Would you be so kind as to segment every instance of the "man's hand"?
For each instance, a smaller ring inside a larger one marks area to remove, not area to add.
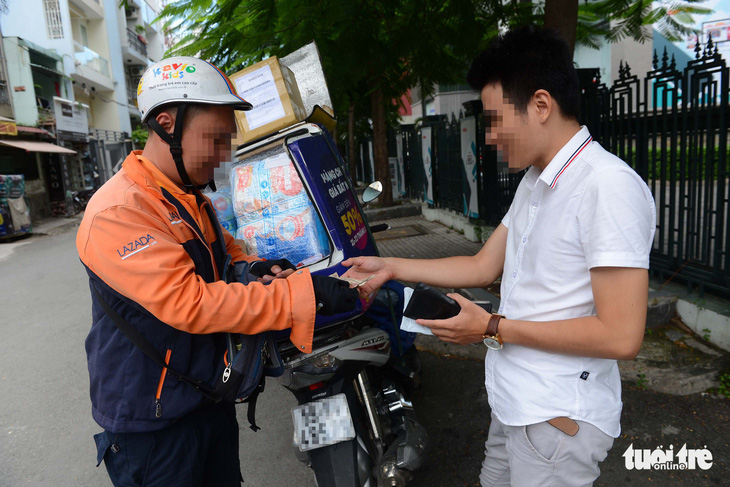
[[[436,336],[443,341],[458,344],[467,344],[481,341],[486,329],[491,314],[479,306],[457,293],[451,293],[447,295],[457,301],[462,308],[459,314],[451,318],[443,320],[429,320],[421,319],[415,320],[418,324],[429,327]]]
[[[349,287],[348,282],[335,278],[316,275],[311,276],[317,307],[317,313],[324,315],[330,315],[348,312],[355,309],[359,296],[357,290]]]
[[[285,278],[292,274],[297,269],[291,262],[286,259],[275,259],[277,260],[256,261],[251,264],[249,268],[249,272],[257,276],[259,282],[267,283],[276,278]]]
[[[373,276],[370,280],[358,288],[361,297],[365,298],[377,290],[386,282],[392,279],[392,272],[389,268],[386,260],[379,257],[355,257],[341,262],[344,267],[350,267],[342,277],[358,279],[364,279]]]

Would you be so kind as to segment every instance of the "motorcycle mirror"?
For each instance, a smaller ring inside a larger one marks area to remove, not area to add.
[[[375,199],[381,194],[383,189],[381,181],[375,181],[368,186],[364,191],[362,197],[364,203],[369,203]]]

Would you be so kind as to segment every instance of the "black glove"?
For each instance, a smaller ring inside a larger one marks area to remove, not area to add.
[[[296,270],[296,267],[291,262],[286,259],[277,259],[275,260],[255,261],[250,264],[248,272],[252,273],[258,277],[262,277],[266,275],[272,275],[271,268],[277,264],[283,271],[289,269]]]
[[[318,313],[324,315],[330,315],[342,313],[354,310],[359,297],[358,289],[350,288],[348,282],[335,278],[315,275],[311,275],[317,306]]]

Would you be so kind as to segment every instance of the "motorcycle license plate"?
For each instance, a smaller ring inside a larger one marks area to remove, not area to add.
[[[301,405],[292,409],[292,413],[294,425],[294,437],[295,443],[301,451],[311,450],[335,444],[355,438],[355,432],[345,393]]]

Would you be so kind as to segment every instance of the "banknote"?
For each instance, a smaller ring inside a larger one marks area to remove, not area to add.
[[[337,278],[346,281],[350,283],[351,287],[359,287],[361,286],[370,280],[375,276],[374,275],[361,279],[350,278],[344,277],[339,277]]]

